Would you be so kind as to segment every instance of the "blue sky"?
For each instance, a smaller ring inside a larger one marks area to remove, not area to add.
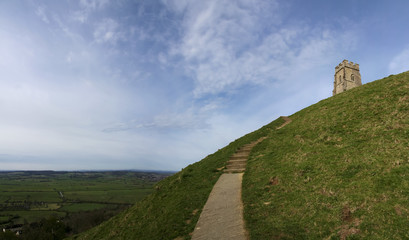
[[[205,157],[237,138],[262,126],[282,115],[289,115],[332,95],[334,67],[344,59],[359,63],[363,83],[409,70],[409,1],[387,1],[221,0],[192,1],[184,0],[71,0],[67,1],[1,0],[0,8],[0,170],[21,169],[31,170],[136,169],[178,170]]]

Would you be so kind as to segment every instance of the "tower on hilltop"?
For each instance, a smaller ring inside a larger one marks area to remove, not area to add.
[[[339,65],[335,67],[334,84],[333,95],[343,92],[355,87],[360,86],[362,85],[360,72],[359,71],[359,64],[355,64],[352,62],[347,61],[349,60],[343,60]]]

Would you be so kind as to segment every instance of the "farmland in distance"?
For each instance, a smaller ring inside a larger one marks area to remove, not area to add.
[[[79,232],[85,230],[84,228],[92,227],[93,223],[89,223],[87,227],[82,224],[75,229],[77,219],[93,218],[97,218],[101,221],[122,211],[148,195],[153,191],[154,184],[173,173],[167,172],[147,172],[125,171],[79,172],[35,171],[14,171],[12,172],[0,172],[0,227],[7,229],[20,228],[25,224],[31,224],[52,216],[59,219],[63,219],[72,225],[74,232]],[[95,219],[91,219],[90,222],[96,222]]]

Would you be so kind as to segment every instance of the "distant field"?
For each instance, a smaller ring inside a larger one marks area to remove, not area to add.
[[[72,204],[65,204],[62,208],[61,206],[60,211],[69,212],[88,211],[102,208],[108,208],[112,205],[110,204],[91,203],[74,203]]]
[[[46,210],[48,211],[37,211],[33,210],[31,211],[2,211],[0,217],[8,218],[8,222],[2,224],[2,226],[6,227],[10,225],[10,223],[15,224],[22,224],[26,221],[30,223],[33,222],[37,222],[41,220],[42,218],[46,218],[49,216],[53,215],[59,217],[64,217],[66,216],[66,212],[54,211]]]
[[[130,189],[123,189],[115,190],[117,189],[105,190],[97,190],[75,191],[65,192],[64,194],[66,198],[72,200],[85,202],[83,201],[95,202],[93,201],[102,202],[128,204],[133,203],[142,199],[147,195],[152,192],[152,187],[147,188],[146,187],[139,189],[134,188]]]
[[[169,175],[165,173],[147,173],[127,171],[99,172],[60,172],[46,171],[36,172],[24,171],[26,172],[0,172],[0,226],[5,227],[26,222],[36,222],[43,218],[53,215],[59,217],[64,217],[70,213],[85,211],[91,211],[99,209],[111,209],[121,206],[129,206],[149,195],[153,190],[153,185],[160,180]]]

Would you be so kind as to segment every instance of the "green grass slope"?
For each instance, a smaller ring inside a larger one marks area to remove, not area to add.
[[[334,96],[291,115],[292,123],[281,129],[270,131],[266,140],[254,148],[249,160],[243,180],[243,196],[246,224],[252,239],[409,239],[409,71],[376,81]]]
[[[231,155],[241,146],[251,142],[265,135],[273,128],[282,124],[283,120],[279,119],[273,123],[243,137],[231,143],[226,147],[196,163],[188,166],[174,175],[163,180],[155,186],[155,192],[126,211],[114,217],[101,225],[86,232],[80,235],[71,238],[76,239],[147,239],[151,240],[162,239],[190,239],[192,233],[200,215],[202,209],[214,185],[222,173],[222,169],[225,165]]]
[[[209,194],[222,171],[229,157],[241,146],[264,136],[269,137],[254,148],[249,159],[243,181],[243,196],[245,220],[251,239],[409,239],[409,71],[367,84],[329,98],[298,112],[291,116],[292,122],[283,128],[275,129],[285,121],[279,119],[233,142],[226,147],[157,184],[155,192],[131,208],[99,226],[73,238],[78,239],[189,239]]]

